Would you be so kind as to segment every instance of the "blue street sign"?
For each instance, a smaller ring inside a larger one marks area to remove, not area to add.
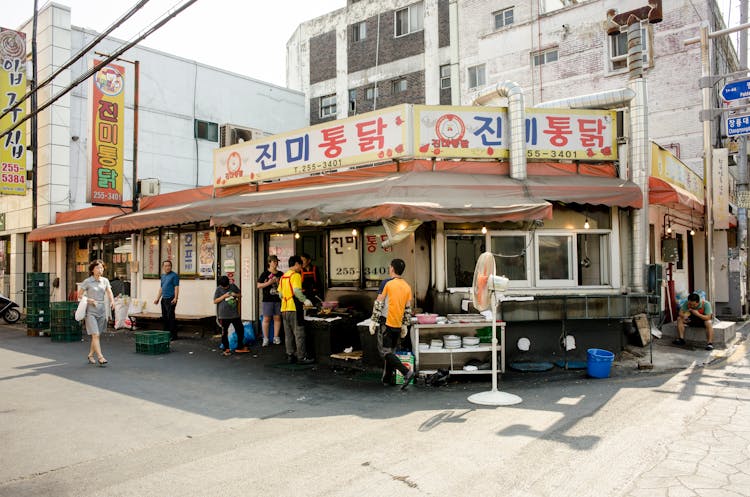
[[[727,118],[726,126],[727,130],[727,135],[730,137],[735,136],[746,135],[750,134],[750,115],[743,115],[741,116],[736,116]]]
[[[730,101],[750,97],[750,79],[746,79],[744,80],[740,80],[728,83],[722,88],[721,93],[723,100]]]

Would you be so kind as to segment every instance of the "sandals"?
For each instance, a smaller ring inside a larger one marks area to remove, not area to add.
[[[102,356],[98,359],[97,363],[99,367],[106,367],[106,366],[108,363],[108,361]]]
[[[88,364],[93,365],[97,364],[93,357],[93,355],[89,355],[87,358],[88,360]]]
[[[231,351],[229,350],[224,350],[222,354],[223,356],[227,357],[232,355]]]

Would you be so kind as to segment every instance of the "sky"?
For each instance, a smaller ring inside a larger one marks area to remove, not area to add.
[[[300,23],[346,6],[346,0],[281,0],[277,2],[267,2],[244,0],[199,0],[143,41],[141,45],[281,86],[286,86],[286,43]],[[98,0],[54,0],[57,4],[70,6],[71,10],[71,24],[101,32],[132,7],[137,1],[102,2]],[[120,39],[129,40],[170,10],[182,4],[185,0],[151,0],[136,14],[111,34]],[[3,6],[0,10],[0,26],[16,30],[33,15],[34,0],[2,0]],[[37,0],[40,10],[47,0]]]

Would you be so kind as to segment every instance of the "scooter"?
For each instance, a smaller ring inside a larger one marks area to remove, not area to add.
[[[0,295],[0,316],[9,324],[15,323],[20,319],[21,315],[18,304],[12,301],[1,294]]]

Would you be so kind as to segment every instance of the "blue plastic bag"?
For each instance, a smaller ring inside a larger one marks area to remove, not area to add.
[[[254,344],[256,339],[255,337],[254,328],[252,322],[247,321],[243,322],[244,332],[244,345],[250,345]],[[236,341],[236,335],[235,338]]]

